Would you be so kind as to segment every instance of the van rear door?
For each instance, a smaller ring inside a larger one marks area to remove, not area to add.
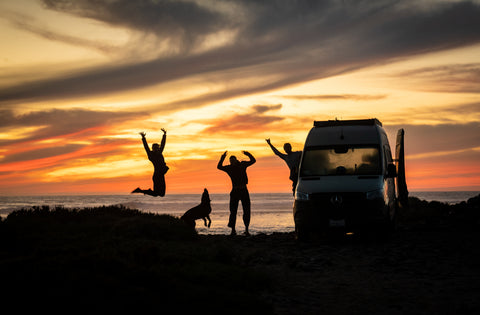
[[[401,207],[408,207],[408,191],[406,182],[405,171],[405,164],[404,141],[404,135],[405,133],[403,128],[398,130],[397,134],[396,143],[396,147],[395,158],[397,165],[397,199],[399,202]]]

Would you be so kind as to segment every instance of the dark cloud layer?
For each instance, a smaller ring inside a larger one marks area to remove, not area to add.
[[[159,38],[169,38],[173,44],[182,46],[183,50],[193,47],[207,35],[224,27],[231,22],[219,13],[201,6],[195,2],[159,0],[158,1],[140,0],[135,1],[127,0],[106,1],[86,0],[74,0],[70,1],[60,0],[43,0],[45,7],[49,9],[98,20],[114,26],[119,26],[144,32],[156,34]]]
[[[43,0],[47,8],[120,26],[157,36],[159,41],[166,40],[178,49],[176,54],[147,61],[128,60],[113,67],[93,69],[82,73],[75,73],[56,79],[51,79],[0,89],[0,102],[13,103],[27,99],[65,98],[116,92],[150,86],[196,74],[208,74],[220,82],[232,80],[239,77],[257,79],[264,75],[278,79],[243,86],[216,95],[225,98],[278,88],[291,84],[343,73],[374,64],[384,63],[411,55],[480,43],[480,5],[470,1],[456,2],[429,2],[384,0],[370,1],[219,1],[218,5],[209,7],[190,1],[167,1],[87,0],[77,1]],[[199,53],[191,53],[192,49],[203,42],[207,36],[222,31],[235,31],[237,35],[227,44]],[[189,107],[201,106],[203,102],[190,102]]]

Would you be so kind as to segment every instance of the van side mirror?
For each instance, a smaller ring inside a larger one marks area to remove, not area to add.
[[[386,177],[388,178],[392,178],[397,177],[396,167],[395,164],[388,164],[387,169]]]

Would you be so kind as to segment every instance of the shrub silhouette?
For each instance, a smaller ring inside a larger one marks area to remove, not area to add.
[[[243,299],[241,304],[229,313],[244,313],[253,309],[267,314],[271,311],[270,306],[260,300],[258,293],[270,284],[268,277],[236,265],[218,260],[218,250],[213,246],[209,249],[199,238],[197,234],[179,219],[171,216],[146,213],[118,206],[76,209],[53,208],[40,206],[13,212],[5,219],[0,222],[0,267],[3,272],[2,285],[6,292],[1,295],[5,309],[9,305],[20,311],[41,309],[95,313],[119,313],[166,312],[183,313],[197,310],[197,306],[209,301],[209,312],[222,313],[227,309],[231,310],[231,301]]]

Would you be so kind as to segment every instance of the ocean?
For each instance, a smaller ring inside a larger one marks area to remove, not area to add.
[[[179,217],[189,209],[200,203],[201,194],[170,194],[162,198],[139,195],[127,194],[123,195],[92,195],[28,196],[0,196],[0,216],[4,218],[12,211],[35,206],[47,205],[51,207],[60,206],[67,208],[78,208],[93,207],[105,205],[122,205],[126,207],[152,213],[167,214]],[[264,233],[269,234],[276,232],[294,232],[294,225],[292,209],[294,199],[291,193],[251,193],[252,213],[251,217],[250,232],[254,234]],[[212,209],[211,217],[212,223],[210,228],[205,227],[202,220],[197,220],[197,231],[201,234],[228,234],[230,230],[227,226],[229,214],[228,208],[229,200],[229,194],[210,194]],[[470,191],[456,191],[454,192],[410,192],[410,196],[415,197],[428,201],[437,201],[452,204],[456,204],[478,195],[480,192]],[[244,227],[242,217],[243,210],[240,203],[238,211],[237,232],[241,233]]]

